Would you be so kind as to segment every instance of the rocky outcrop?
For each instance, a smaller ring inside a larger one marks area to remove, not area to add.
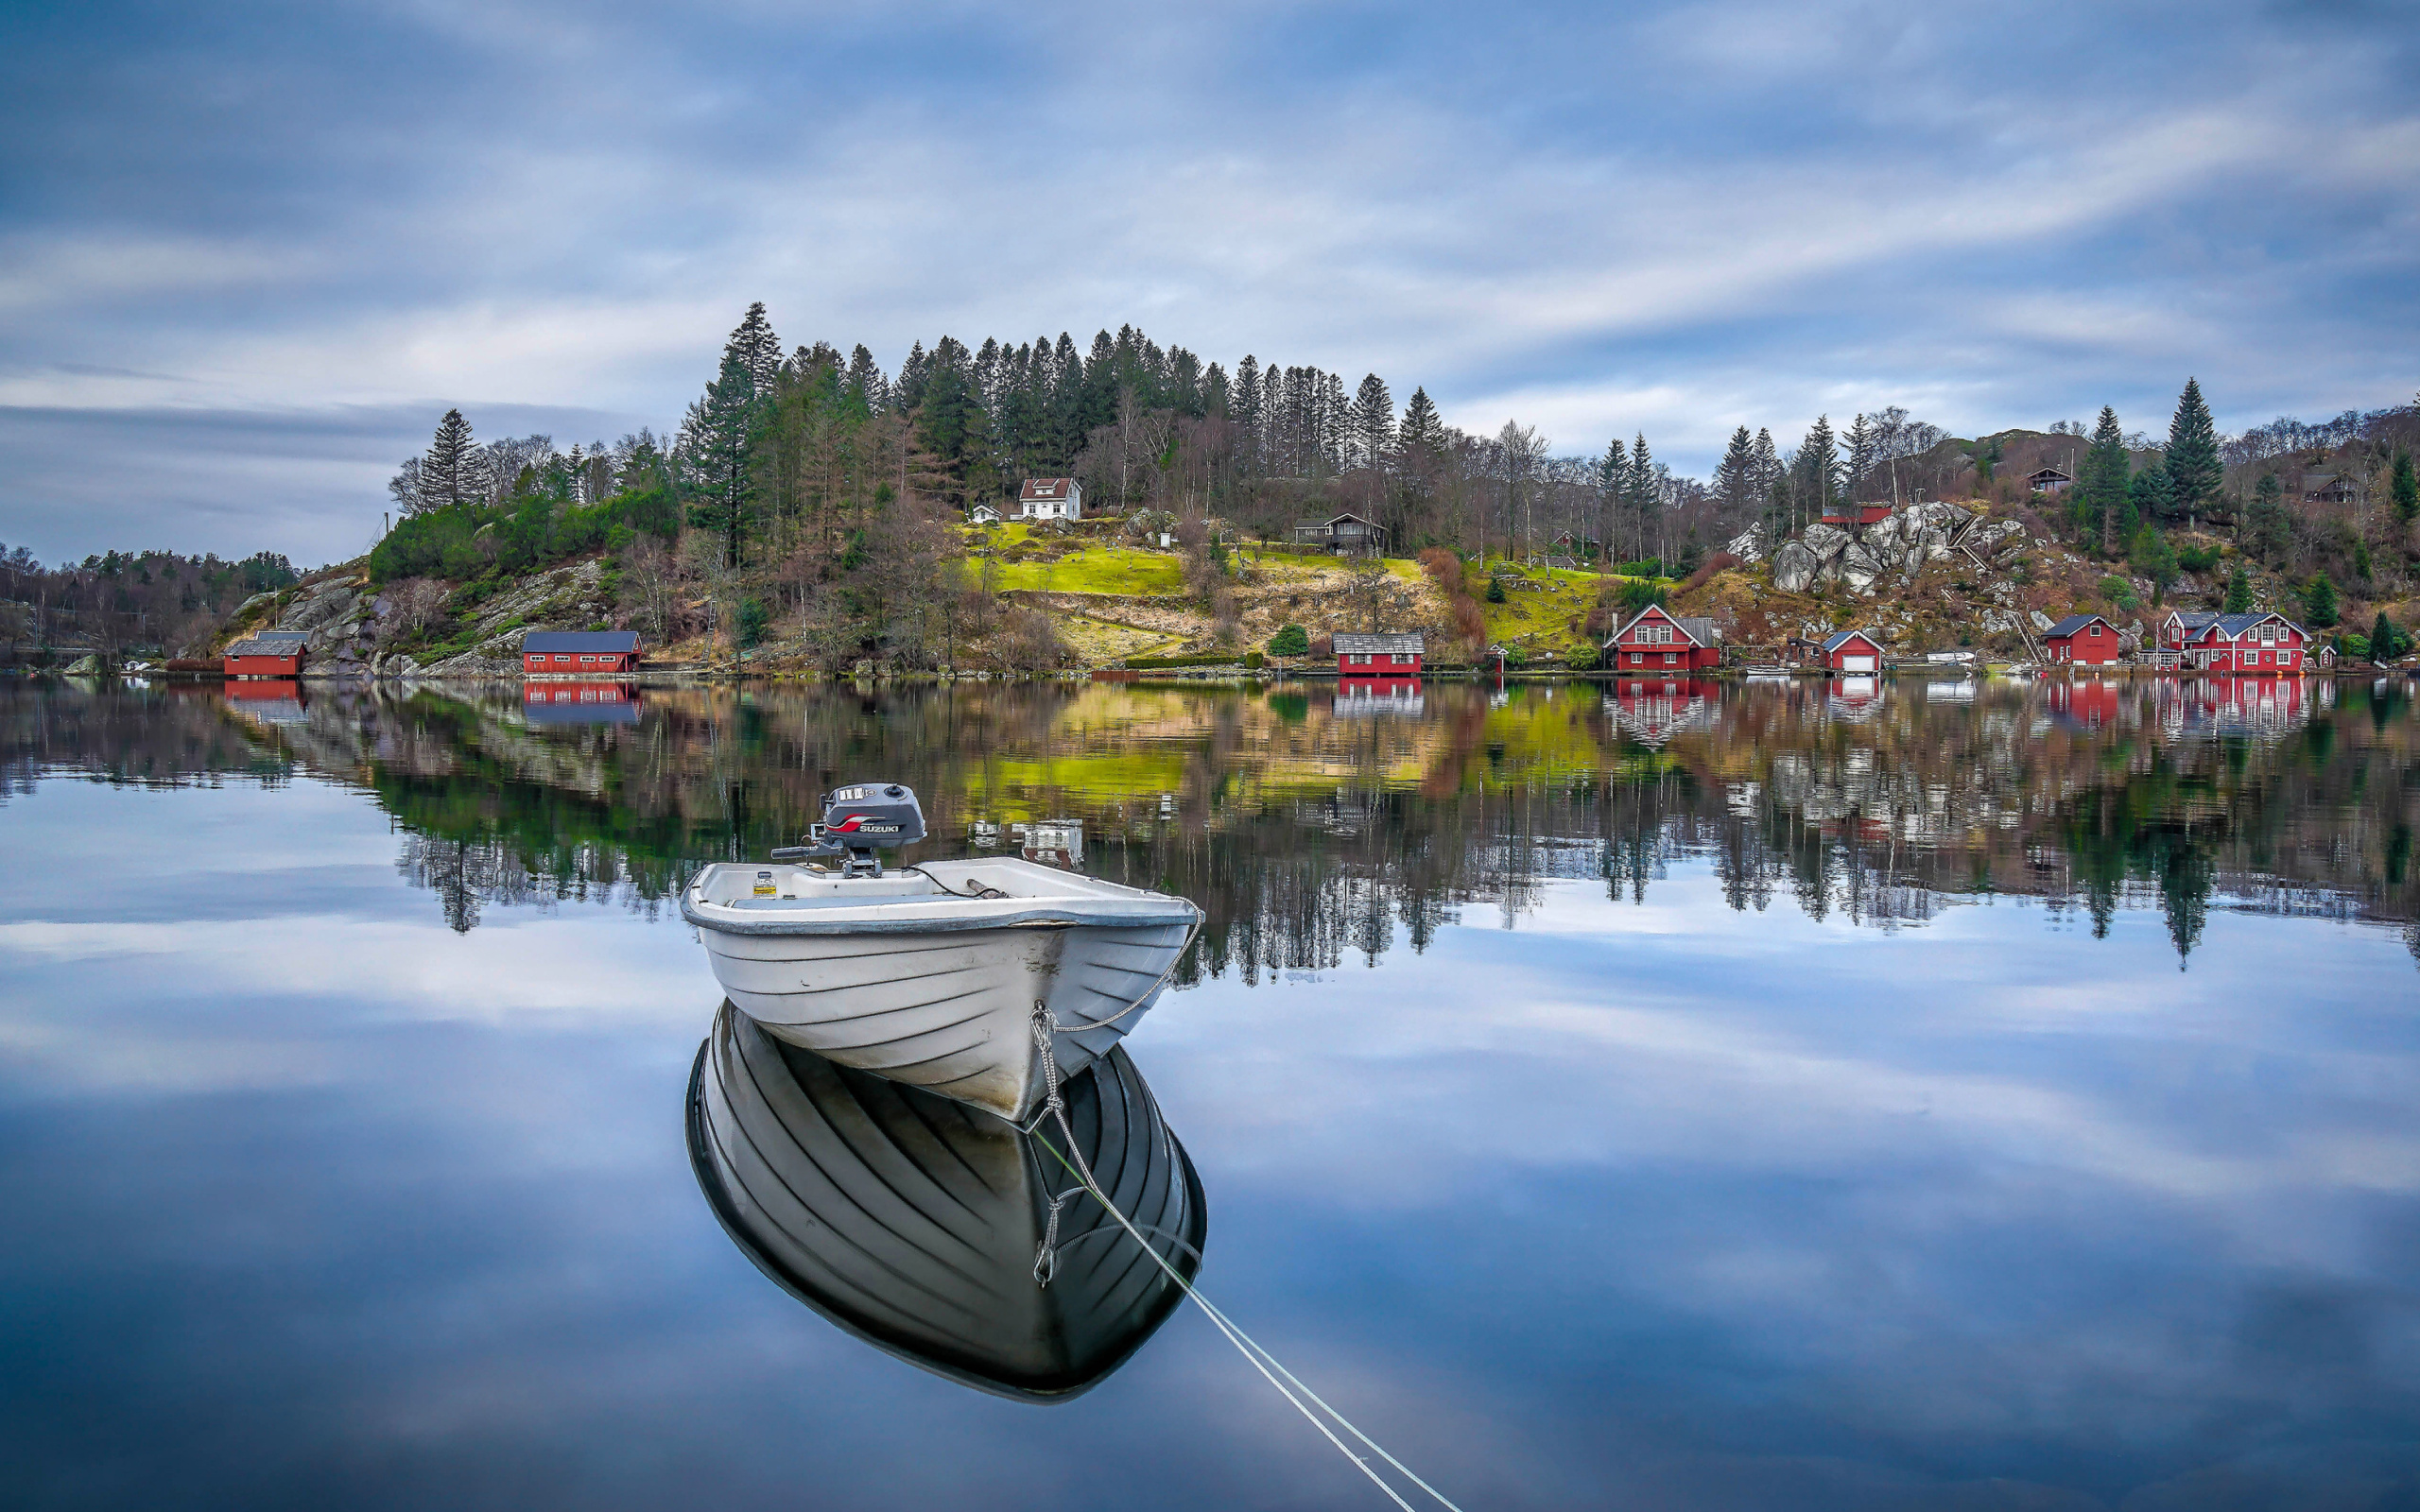
[[[1744,563],[1754,563],[1765,560],[1768,554],[1769,544],[1767,528],[1762,522],[1754,524],[1724,544],[1721,550],[1738,558]]]
[[[1838,582],[1859,594],[1871,594],[1881,578],[1895,574],[1902,586],[1910,585],[1927,566],[1962,549],[1986,565],[2025,541],[2024,526],[2015,520],[1980,524],[1973,510],[1953,503],[1935,501],[1895,507],[1875,523],[1846,526],[1822,523],[1809,525],[1796,541],[1785,541],[1772,550],[1772,582],[1782,592],[1802,592]],[[1762,549],[1762,537],[1754,529],[1726,548],[1739,554],[1741,541]]]
[[[1772,583],[1777,590],[1789,593],[1805,593],[1812,587],[1824,563],[1808,546],[1800,541],[1787,541],[1774,553],[1772,560]]]

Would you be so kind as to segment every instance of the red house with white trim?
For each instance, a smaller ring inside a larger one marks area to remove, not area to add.
[[[222,671],[228,679],[265,678],[292,679],[300,676],[306,651],[307,632],[264,631],[231,644],[223,653]]]
[[[2227,614],[2172,612],[2162,621],[2159,631],[2162,647],[2174,653],[2179,666],[2189,670],[2266,675],[2297,675],[2308,669],[2312,639],[2302,627],[2275,612]]]
[[[1836,675],[1872,676],[1881,669],[1883,649],[1878,641],[1861,628],[1836,633],[1824,643],[1823,650],[1830,671]]]
[[[1425,635],[1418,631],[1373,633],[1337,632],[1331,638],[1340,678],[1420,678],[1425,661]]]
[[[2110,664],[2120,659],[2120,644],[2118,629],[2100,615],[2066,615],[2044,634],[2045,654],[2051,662],[2091,665]]]
[[[642,649],[638,634],[632,631],[601,631],[584,632],[531,631],[525,635],[522,650],[525,677],[598,678],[630,675],[639,670]]]
[[[1720,663],[1720,633],[1710,617],[1674,615],[1661,605],[1651,605],[1611,636],[1605,646],[1608,669],[1625,676],[1649,674],[1667,675],[1716,667]]]

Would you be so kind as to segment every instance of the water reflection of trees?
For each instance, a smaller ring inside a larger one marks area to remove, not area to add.
[[[2400,692],[2312,684],[2144,681],[1928,689],[1901,683],[1844,697],[1820,681],[1729,690],[1703,684],[1427,691],[1420,718],[1340,715],[1325,696],[1070,685],[652,692],[637,723],[531,728],[511,692],[314,688],[279,720],[248,719],[216,696],[26,690],[0,701],[0,776],[17,786],[61,769],[110,782],[280,781],[305,772],[371,791],[405,832],[399,868],[462,930],[483,907],[603,902],[660,913],[698,864],[752,856],[801,833],[827,785],[876,774],[912,782],[925,797],[939,854],[1018,822],[1070,817],[1086,825],[1088,870],[1195,897],[1210,913],[1194,970],[1260,977],[1426,948],[1443,924],[1483,918],[1510,926],[1555,882],[1600,885],[1612,900],[1642,903],[1683,865],[1709,869],[1728,907],[1761,912],[1783,899],[1808,916],[1895,930],[1983,896],[2030,897],[2102,933],[2121,907],[2159,908],[2181,953],[2191,952],[2213,907],[2409,923],[2414,917],[2412,708]]]

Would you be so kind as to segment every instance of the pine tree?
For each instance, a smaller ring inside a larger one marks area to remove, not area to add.
[[[1851,426],[1842,438],[1849,449],[1842,488],[1843,496],[1853,502],[1862,497],[1864,479],[1876,462],[1876,436],[1865,414],[1860,412],[1854,419]]]
[[[1834,434],[1826,416],[1820,415],[1799,450],[1797,466],[1805,498],[1820,514],[1828,510],[1837,495],[1839,464]]]
[[[2282,558],[2289,543],[2290,529],[2282,503],[2282,483],[2275,472],[2264,473],[2256,486],[2240,544],[2257,558],[2273,562]]]
[[[2378,612],[2369,636],[2373,662],[2383,663],[2399,659],[2411,641],[2381,609]]]
[[[453,507],[484,499],[488,493],[484,454],[475,441],[472,429],[458,409],[449,409],[441,420],[418,469],[417,489],[424,508]]]
[[[1770,516],[1770,532],[1777,541],[1791,532],[1792,526],[1783,492],[1787,471],[1768,429],[1759,427],[1754,452],[1754,493]]]
[[[764,303],[752,302],[727,341],[725,350],[737,352],[749,375],[755,396],[769,398],[782,365],[782,343],[770,327]]]
[[[2328,627],[2337,625],[2340,616],[2338,593],[2332,581],[2324,572],[2313,576],[2304,592],[2303,602],[2307,623],[2314,627]]]
[[[2133,474],[2128,486],[2132,508],[2136,519],[2145,524],[2166,521],[2172,517],[2172,488],[2165,466],[2150,465]]]
[[[1353,403],[1350,426],[1360,465],[1374,469],[1381,467],[1394,440],[1392,400],[1387,385],[1373,372],[1361,381]]]
[[[2172,420],[2164,463],[2171,482],[2171,507],[2190,522],[2217,498],[2223,472],[2214,424],[2195,378],[2188,378]]]
[[[1754,495],[1756,458],[1754,442],[1745,425],[1736,428],[1715,474],[1715,488],[1727,514],[1735,519],[1745,510],[1749,502]]]
[[[2120,517],[2127,502],[2130,461],[2119,422],[2112,407],[2104,405],[2094,430],[2079,481],[2085,519],[2097,524],[2103,557],[2115,556],[2118,544]]]
[[[1407,404],[1397,435],[1399,446],[1408,454],[1417,449],[1434,456],[1444,452],[1447,439],[1444,427],[1436,406],[1422,387],[1417,387]]]
[[[1607,449],[1598,465],[1601,544],[1608,561],[1613,556],[1629,484],[1628,455],[1624,443],[1616,437],[1609,440]]]
[[[847,368],[847,387],[852,397],[863,404],[868,414],[881,413],[889,407],[889,385],[881,369],[867,347],[860,343],[854,347]]]
[[[1662,507],[1660,480],[1643,435],[1636,434],[1632,444],[1628,471],[1627,499],[1637,534],[1637,558],[1646,558],[1651,541],[1659,547]]]
[[[2416,475],[2413,458],[2408,450],[2398,451],[2394,463],[2389,492],[2397,521],[2408,524],[2420,515],[2420,475]]]
[[[2224,612],[2231,614],[2250,613],[2253,610],[2253,597],[2248,570],[2239,562],[2230,577],[2222,608]]]
[[[690,523],[716,531],[723,540],[723,565],[727,571],[738,566],[741,536],[754,493],[749,456],[756,421],[755,385],[742,350],[727,345],[718,376],[688,409],[676,447],[681,483],[691,500]]]

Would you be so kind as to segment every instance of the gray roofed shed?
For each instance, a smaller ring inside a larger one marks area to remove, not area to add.
[[[1425,636],[1422,631],[1406,632],[1337,632],[1331,638],[1335,651],[1340,657],[1349,654],[1400,654],[1422,655],[1425,650]]]

